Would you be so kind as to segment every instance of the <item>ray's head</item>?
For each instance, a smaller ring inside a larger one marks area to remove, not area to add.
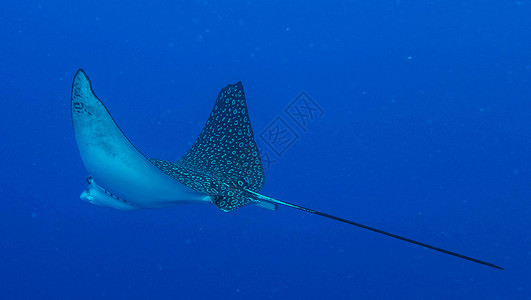
[[[80,199],[95,205],[114,208],[122,210],[128,210],[137,209],[133,205],[124,199],[117,196],[106,190],[95,182],[93,178],[89,176],[87,179],[88,187],[80,194]]]

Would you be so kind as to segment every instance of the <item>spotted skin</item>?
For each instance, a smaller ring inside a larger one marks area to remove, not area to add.
[[[158,205],[168,199],[165,194],[170,180],[169,194],[180,193],[179,200],[195,198],[195,201],[205,201],[203,194],[208,194],[216,206],[227,212],[250,203],[269,209],[276,209],[276,205],[282,205],[368,230],[466,260],[503,270],[500,266],[384,231],[346,219],[269,197],[258,193],[264,183],[264,174],[248,115],[243,88],[241,82],[225,87],[221,92],[202,132],[190,150],[178,161],[174,163],[150,158],[150,163],[145,163],[145,157],[134,147],[120,130],[103,104],[94,94],[87,75],[80,69],[74,78],[72,98],[80,101],[72,102],[72,112],[74,128],[82,156],[84,152],[91,166],[101,176],[112,173],[107,183],[119,180],[116,191],[134,189],[136,184],[141,187],[136,191],[159,200]],[[89,189],[82,193],[82,199],[120,209],[124,209],[124,205],[131,209],[136,203],[130,202],[102,187],[97,186],[90,176],[89,181]],[[105,152],[102,143],[110,138],[111,142],[106,143],[120,151]],[[200,193],[200,198],[183,189],[182,184]],[[174,186],[175,182],[151,166],[154,165],[181,184]],[[115,158],[120,155],[127,158],[127,162],[132,163],[132,167]],[[98,121],[105,124],[94,123],[92,112],[98,112],[99,116]],[[91,104],[93,110],[88,110],[83,103]],[[115,202],[123,205],[109,204],[109,199]],[[75,124],[81,120],[88,124]],[[124,182],[124,177],[127,183],[135,183],[127,186]],[[78,132],[76,128],[86,129]],[[77,85],[85,88],[76,89]],[[136,193],[129,193],[135,198]]]
[[[256,192],[260,191],[264,184],[264,173],[262,164],[251,125],[242,83],[239,82],[233,85],[229,85],[221,90],[213,109],[201,133],[189,151],[179,160],[175,163],[157,159],[149,159],[153,164],[165,173],[182,183],[197,191],[205,193],[211,196],[215,205],[225,211],[230,211],[250,203],[258,201],[251,197],[245,190]]]

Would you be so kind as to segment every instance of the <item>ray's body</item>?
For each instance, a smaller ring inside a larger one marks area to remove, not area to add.
[[[89,175],[87,188],[81,193],[81,199],[95,204],[124,210],[165,207],[185,203],[212,203],[225,212],[250,204],[273,210],[282,205],[359,227],[454,256],[495,268],[503,269],[496,265],[397,235],[345,219],[259,194],[264,184],[264,173],[258,149],[255,142],[246,103],[243,87],[241,82],[222,88],[204,128],[191,148],[182,158],[175,162],[147,158],[133,146],[117,125],[105,106],[95,95],[89,79],[81,68],[75,75],[72,87],[71,112],[73,126],[80,153]]]

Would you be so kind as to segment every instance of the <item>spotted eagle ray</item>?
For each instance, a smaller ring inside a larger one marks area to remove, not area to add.
[[[184,156],[175,162],[147,158],[131,143],[118,126],[105,106],[94,93],[91,82],[83,70],[79,69],[76,73],[73,82],[71,96],[71,115],[75,136],[82,159],[89,174],[87,178],[88,186],[82,193],[80,198],[93,204],[125,210],[166,207],[184,203],[212,203],[223,211],[228,212],[249,204],[276,211],[278,204],[359,227],[424,247],[498,269],[504,269],[494,264],[430,245],[322,212],[272,198],[259,193],[263,186],[265,176],[258,148],[254,139],[242,83],[231,84],[221,90],[208,119],[198,138]]]

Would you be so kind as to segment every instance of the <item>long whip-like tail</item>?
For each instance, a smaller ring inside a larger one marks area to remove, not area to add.
[[[368,226],[349,220],[311,209],[307,208],[294,204],[278,200],[249,190],[245,189],[246,192],[253,196],[256,200],[261,201],[277,204],[289,207],[313,214],[321,216],[341,222],[369,230],[378,233],[414,244],[437,251],[457,257],[470,261],[491,267],[502,270],[504,270],[503,268],[497,265],[491,263],[467,256],[454,252],[417,241]]]

